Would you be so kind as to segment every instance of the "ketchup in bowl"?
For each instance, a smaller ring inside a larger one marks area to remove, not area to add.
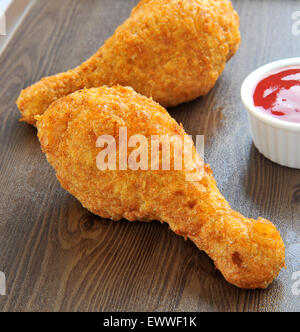
[[[253,96],[254,105],[263,112],[282,120],[293,122],[300,123],[300,66],[298,67],[291,67],[283,68],[278,71],[271,73],[256,85]]]

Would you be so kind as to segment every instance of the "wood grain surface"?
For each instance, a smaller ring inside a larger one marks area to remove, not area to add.
[[[273,221],[282,233],[287,248],[287,267],[267,290],[248,291],[239,289],[226,283],[209,258],[191,243],[169,231],[168,227],[157,222],[148,223],[113,222],[96,217],[83,208],[78,201],[62,189],[41,151],[34,127],[18,122],[19,116],[15,101],[21,89],[48,75],[64,71],[79,64],[93,54],[113,32],[129,15],[137,0],[36,0],[22,23],[0,57],[0,270],[7,275],[7,296],[0,296],[0,311],[254,311],[300,311],[300,298],[292,294],[292,273],[300,270],[300,171],[279,166],[265,159],[253,146],[248,128],[247,117],[240,100],[240,87],[244,78],[258,66],[277,59],[299,56],[300,38],[292,35],[292,13],[300,8],[298,0],[246,0],[232,1],[241,18],[242,45],[236,56],[231,60],[215,88],[205,97],[169,110],[172,116],[182,123],[189,134],[202,134],[206,136],[205,157],[212,167],[221,191],[235,209],[250,217],[263,216]]]

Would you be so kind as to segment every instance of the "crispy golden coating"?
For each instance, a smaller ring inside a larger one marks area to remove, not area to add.
[[[224,68],[225,64],[235,53],[240,43],[239,20],[237,13],[233,10],[231,2],[227,0],[142,0],[133,10],[129,19],[124,22],[97,52],[94,56],[78,67],[70,71],[46,78],[22,91],[18,99],[17,104],[22,115],[22,120],[35,125],[34,116],[43,113],[53,101],[80,89],[85,88],[99,87],[103,85],[112,86],[118,84],[125,86],[130,86],[136,91],[146,96],[151,97],[165,107],[192,100],[201,95],[205,95],[214,85]]]
[[[178,234],[190,239],[211,257],[228,282],[243,288],[266,288],[276,277],[285,263],[285,251],[283,242],[277,229],[270,221],[263,219],[254,220],[246,218],[237,212],[233,211],[219,191],[209,166],[205,165],[203,179],[192,182],[187,180],[187,170],[136,170],[111,170],[101,171],[97,168],[96,161],[97,156],[102,149],[96,147],[97,137],[109,134],[118,140],[120,127],[127,127],[128,138],[136,134],[145,135],[149,141],[152,135],[165,135],[169,137],[178,137],[182,140],[187,137],[183,128],[160,105],[128,88],[117,86],[111,88],[105,87],[81,90],[54,102],[42,116],[37,116],[38,135],[44,152],[53,167],[62,186],[72,194],[90,211],[102,217],[117,220],[125,218],[131,221],[146,221],[157,220],[168,223],[171,229]],[[171,140],[171,151],[178,141]],[[193,147],[193,154],[196,160],[197,152]],[[128,156],[134,149],[128,147]],[[174,156],[171,152],[171,165],[174,161]]]

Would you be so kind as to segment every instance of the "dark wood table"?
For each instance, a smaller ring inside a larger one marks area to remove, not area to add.
[[[292,35],[292,12],[300,10],[299,2],[291,0],[246,0],[232,1],[241,18],[242,45],[236,56],[231,60],[216,86],[208,95],[190,103],[168,110],[182,124],[190,135],[202,134],[206,136],[205,157],[212,167],[220,189],[233,207],[245,215],[253,217],[263,216],[273,221],[281,232],[286,244],[287,254],[287,267],[267,290],[243,291],[228,284],[214,267],[212,261],[189,241],[185,241],[157,222],[148,223],[113,222],[96,217],[83,208],[78,201],[61,188],[42,152],[33,127],[18,122],[19,116],[15,101],[21,89],[45,76],[66,70],[79,64],[93,54],[127,17],[138,0],[36,0],[0,57],[0,270],[5,273],[7,281],[7,296],[0,296],[0,311],[300,311],[300,297],[292,294],[293,273],[300,270],[300,171],[279,166],[264,158],[253,146],[248,128],[247,117],[240,99],[240,87],[244,77],[258,66],[277,59],[300,56],[300,37]]]

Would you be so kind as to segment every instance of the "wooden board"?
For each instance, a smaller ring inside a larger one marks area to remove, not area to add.
[[[0,296],[0,311],[258,311],[300,311],[300,297],[292,295],[292,274],[300,269],[300,171],[281,167],[265,159],[253,146],[248,128],[247,117],[240,100],[240,87],[244,78],[257,67],[270,61],[299,55],[300,36],[292,35],[292,13],[299,9],[298,2],[291,0],[234,0],[234,5],[241,18],[242,45],[236,56],[232,59],[216,86],[208,95],[190,103],[169,110],[176,120],[182,123],[189,134],[204,134],[206,138],[205,157],[212,167],[220,189],[233,207],[244,214],[255,218],[262,216],[271,219],[281,231],[287,250],[287,267],[267,290],[247,291],[230,286],[215,269],[211,260],[191,243],[169,231],[168,227],[157,222],[149,223],[111,222],[92,215],[74,198],[62,190],[40,149],[35,128],[18,122],[19,116],[15,102],[20,90],[45,76],[66,70],[79,64],[93,54],[127,17],[138,0],[37,0],[0,57],[0,271],[5,272],[7,281],[7,296]]]

